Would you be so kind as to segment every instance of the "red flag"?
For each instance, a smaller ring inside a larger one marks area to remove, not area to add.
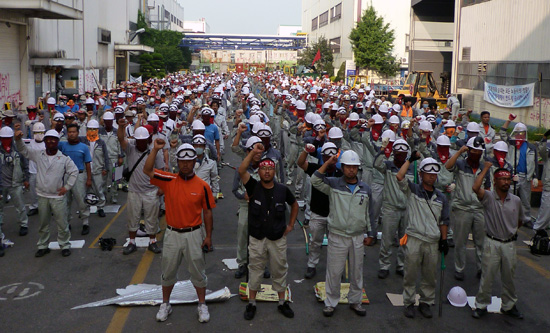
[[[321,55],[320,50],[319,48],[318,51],[315,56],[313,60],[312,65],[313,66],[315,62],[321,59]]]

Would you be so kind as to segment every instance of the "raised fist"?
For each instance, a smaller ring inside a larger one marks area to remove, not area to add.
[[[517,116],[516,114],[510,113],[508,119],[511,121],[515,120]]]

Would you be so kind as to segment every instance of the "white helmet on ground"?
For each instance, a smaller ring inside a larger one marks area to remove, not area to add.
[[[456,307],[464,307],[467,303],[467,297],[466,293],[464,289],[458,286],[454,286],[449,292],[447,296],[448,301],[449,300],[450,304]]]
[[[343,165],[357,165],[357,166],[361,165],[360,159],[358,154],[354,151],[352,150],[348,150],[341,154],[340,163]]]

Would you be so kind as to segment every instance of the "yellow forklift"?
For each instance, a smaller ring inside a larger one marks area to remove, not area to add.
[[[390,97],[393,101],[401,94],[408,96],[416,97],[417,101],[428,99],[429,100],[435,100],[439,109],[445,108],[447,104],[447,99],[445,94],[440,93],[437,87],[436,81],[434,80],[432,71],[414,71],[409,73],[401,90],[395,90],[390,93]],[[442,86],[448,86],[444,81]],[[442,79],[447,79],[442,76]]]

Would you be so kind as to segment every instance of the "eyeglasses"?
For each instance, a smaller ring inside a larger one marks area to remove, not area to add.
[[[430,164],[426,164],[426,165],[422,167],[421,171],[423,172],[430,173],[434,173],[432,172],[439,173],[441,168],[442,167],[438,164],[432,163]]]
[[[176,155],[178,159],[193,159],[197,156],[195,151],[190,149],[184,149],[177,152]]]
[[[328,156],[332,156],[337,155],[338,151],[338,149],[336,148],[327,148],[322,151],[322,154]]]

